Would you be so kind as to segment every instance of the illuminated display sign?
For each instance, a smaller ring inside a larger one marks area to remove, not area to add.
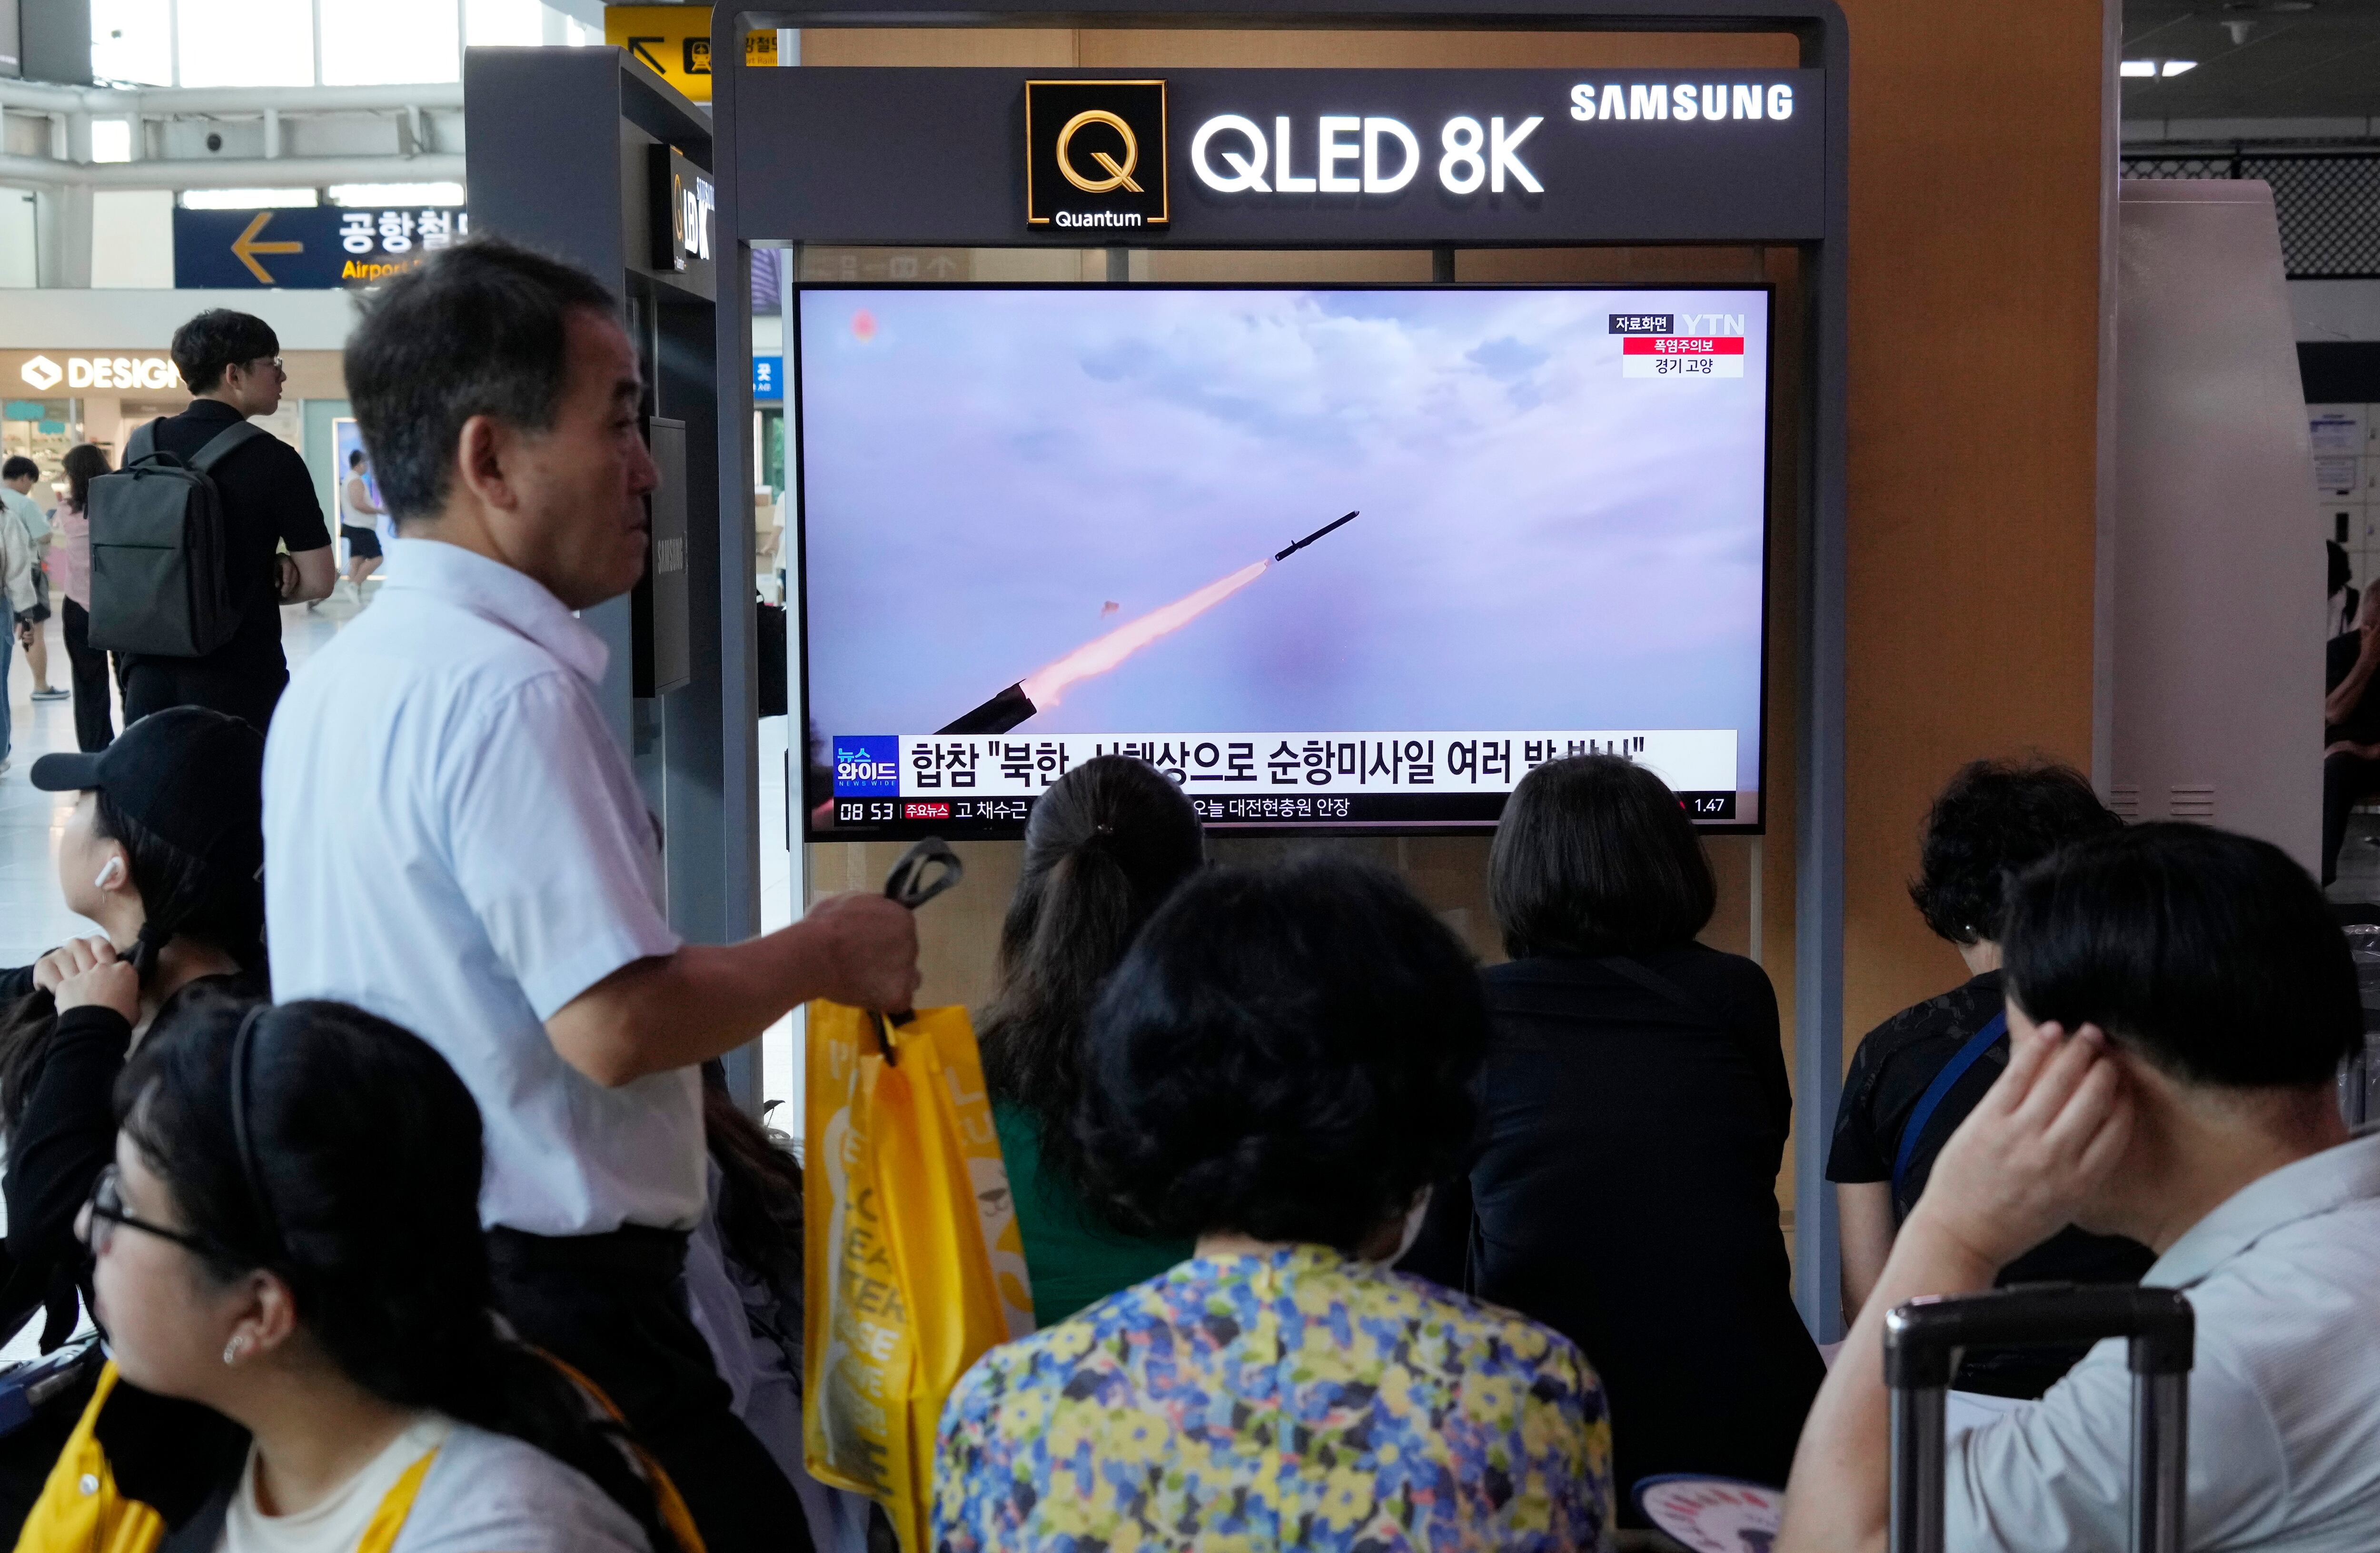
[[[756,71],[739,80],[740,110],[806,149],[745,191],[744,226],[804,242],[848,243],[856,233],[892,234],[918,248],[1042,241],[1215,246],[1809,240],[1824,231],[1826,79],[1818,69],[1608,70],[1184,70],[1136,81],[1008,71],[854,67],[823,72]]]
[[[182,382],[170,358],[163,356],[67,356],[61,360],[37,353],[19,365],[18,379],[37,392],[46,393],[62,385],[68,389],[132,389],[179,390]]]

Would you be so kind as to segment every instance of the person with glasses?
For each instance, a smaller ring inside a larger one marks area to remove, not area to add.
[[[114,1151],[113,1088],[130,1050],[154,1023],[202,993],[249,1002],[265,997],[261,816],[261,738],[237,718],[188,707],[140,720],[101,753],[44,755],[30,771],[35,787],[73,796],[55,843],[59,881],[67,905],[103,931],[62,945],[34,964],[0,974],[0,1137],[5,1137],[6,1239],[0,1245],[0,1341],[41,1314],[42,1352],[55,1351],[75,1332],[90,1267],[73,1229],[75,1214]],[[51,1400],[30,1423],[0,1437],[0,1530],[22,1520],[75,1416],[74,1397]]]
[[[430,1046],[395,1025],[341,1003],[240,1006],[209,1000],[178,1012],[136,1056],[118,1089],[122,1125],[79,1222],[93,1256],[97,1316],[109,1335],[109,1361],[18,1543],[19,1549],[219,1549],[225,1553],[686,1553],[699,1547],[674,1491],[589,1387],[500,1326],[479,1219],[480,1117],[467,1087]]]
[[[327,599],[336,581],[336,560],[314,477],[296,448],[270,434],[253,436],[211,469],[229,538],[225,562],[241,623],[229,642],[197,659],[130,653],[124,658],[124,701],[128,721],[170,706],[200,704],[239,717],[264,733],[289,674],[281,644],[280,605]],[[286,378],[277,337],[264,320],[219,308],[200,313],[176,331],[172,358],[194,397],[187,411],[142,426],[128,442],[124,462],[128,466],[153,451],[189,460],[225,431],[279,408]]]

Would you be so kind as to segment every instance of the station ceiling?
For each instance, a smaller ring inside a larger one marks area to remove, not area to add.
[[[2380,0],[2123,0],[2124,58],[2195,61],[2195,67],[2177,76],[2122,80],[2123,116],[2127,119],[2380,116]]]

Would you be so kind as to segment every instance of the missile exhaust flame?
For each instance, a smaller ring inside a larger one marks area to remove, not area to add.
[[[1186,625],[1259,577],[1274,563],[1258,561],[1184,598],[1131,621],[1070,652],[1020,682],[1024,694],[1038,710],[1057,706],[1065,691],[1077,682],[1112,670],[1143,648]]]

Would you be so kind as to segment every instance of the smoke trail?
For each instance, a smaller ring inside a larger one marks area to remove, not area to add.
[[[1261,576],[1273,563],[1261,560],[1183,599],[1161,607],[1078,648],[1022,681],[1022,689],[1036,709],[1047,710],[1057,705],[1065,690],[1077,681],[1112,670],[1138,649],[1183,626]]]

